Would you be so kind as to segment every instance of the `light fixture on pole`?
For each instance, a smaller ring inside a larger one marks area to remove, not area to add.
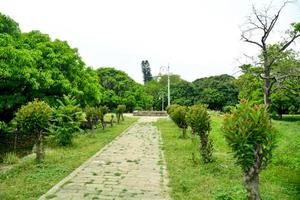
[[[168,97],[168,105],[169,107],[171,103],[170,90],[170,70],[169,63],[167,67],[165,66],[161,66],[160,71],[160,75],[162,71],[166,70],[167,72],[167,83]]]

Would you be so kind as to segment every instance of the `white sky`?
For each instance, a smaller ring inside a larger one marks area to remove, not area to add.
[[[259,50],[240,41],[240,26],[246,21],[246,17],[251,13],[251,6],[253,2],[257,5],[269,4],[269,0],[210,0],[205,1],[197,0],[66,0],[0,0],[0,12],[9,16],[18,22],[23,32],[39,30],[50,35],[52,39],[67,40],[70,45],[79,49],[79,53],[87,65],[95,68],[107,66],[116,68],[125,71],[138,82],[142,82],[142,76],[140,64],[142,60],[149,60],[153,75],[158,74],[160,66],[170,64],[172,73],[180,74],[184,79],[191,81],[201,77],[226,73],[231,74],[237,71],[240,64],[237,60],[243,59],[243,53],[250,55]],[[300,0],[286,7],[279,21],[279,31],[285,31],[291,22],[300,21]],[[279,7],[281,0],[273,0],[273,5]],[[298,49],[300,42],[297,42],[296,48]]]

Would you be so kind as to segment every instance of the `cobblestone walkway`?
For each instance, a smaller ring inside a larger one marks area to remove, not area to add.
[[[105,147],[67,177],[55,186],[39,199],[57,199],[61,200],[76,199],[76,200],[83,199],[121,199],[156,200],[169,199],[167,186],[167,176],[162,153],[160,147],[160,135],[158,129],[151,124],[158,118],[150,117],[141,117],[139,121],[111,143]]]

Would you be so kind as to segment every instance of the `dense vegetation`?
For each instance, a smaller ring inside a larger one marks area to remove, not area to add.
[[[236,160],[233,155],[229,145],[227,144],[221,129],[224,116],[214,112],[210,112],[211,118],[211,128],[210,137],[214,143],[213,162],[207,164],[203,164],[199,153],[194,155],[198,156],[195,163],[192,152],[199,146],[200,140],[195,140],[196,144],[193,144],[190,139],[179,139],[178,137],[181,133],[181,129],[178,128],[176,124],[169,120],[163,119],[156,123],[162,134],[164,152],[167,163],[168,172],[170,179],[171,195],[174,200],[200,200],[204,199],[229,200],[246,200],[247,192],[243,184],[243,175],[242,170],[239,166],[235,164]],[[299,199],[299,195],[300,165],[299,160],[300,148],[300,135],[299,133],[300,125],[299,121],[290,121],[284,117],[288,121],[273,121],[273,125],[277,132],[277,147],[274,149],[272,161],[265,170],[261,172],[260,179],[260,187],[262,199],[276,200],[277,199]],[[193,137],[191,129],[187,129],[188,137]]]

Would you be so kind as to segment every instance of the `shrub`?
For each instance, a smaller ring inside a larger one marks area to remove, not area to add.
[[[118,124],[120,120],[121,117],[122,121],[124,121],[123,113],[126,111],[126,105],[118,105],[116,110],[117,120]]]
[[[233,106],[224,106],[223,108],[223,112],[226,113],[231,113],[231,110],[235,107]]]
[[[86,116],[86,121],[83,122],[82,125],[83,128],[92,129],[97,126],[98,123],[103,117],[102,109],[97,107],[93,107],[87,106],[84,110],[84,112]]]
[[[275,133],[272,127],[267,107],[264,105],[256,105],[252,106],[248,101],[242,100],[238,106],[238,107],[232,110],[232,114],[226,114],[222,128],[227,142],[232,149],[238,165],[240,165],[244,173],[245,184],[248,194],[249,199],[261,199],[259,188],[259,174],[267,165],[270,161],[272,156],[272,152],[275,146]]]
[[[169,106],[166,108],[167,113],[170,115],[176,108],[180,106],[181,105],[175,104],[173,104]]]
[[[195,105],[190,108],[188,113],[187,114],[187,120],[188,124],[192,129],[193,134],[198,134],[200,137],[200,151],[202,158],[205,163],[211,162],[212,160],[212,156],[213,146],[212,142],[209,138],[209,133],[211,129],[210,121],[211,123],[210,117],[207,110],[207,106],[199,104],[200,105]]]
[[[186,130],[188,126],[186,120],[186,114],[188,110],[189,109],[185,106],[177,106],[176,108],[172,108],[172,112],[170,114],[171,119],[175,122],[178,127],[182,129],[182,137],[185,138],[186,138]]]
[[[10,164],[8,165],[15,164],[19,163],[20,159],[19,158],[16,154],[15,152],[8,152],[10,153],[6,153],[3,158],[3,163],[6,164]]]
[[[16,116],[14,119],[15,122],[18,130],[18,132],[26,134],[34,134],[35,139],[36,143],[36,159],[39,163],[40,162],[42,161],[44,157],[43,142],[44,134],[49,126],[49,124],[52,114],[52,110],[48,104],[42,101],[36,100],[32,101],[34,102],[30,102],[26,105],[21,107],[16,114]]]
[[[63,101],[58,100],[59,106],[55,109],[54,114],[54,119],[50,129],[49,129],[52,134],[59,145],[65,146],[70,144],[72,143],[72,139],[75,132],[81,130],[80,128],[80,124],[84,121],[86,121],[84,112],[81,110],[75,99],[65,95]]]

